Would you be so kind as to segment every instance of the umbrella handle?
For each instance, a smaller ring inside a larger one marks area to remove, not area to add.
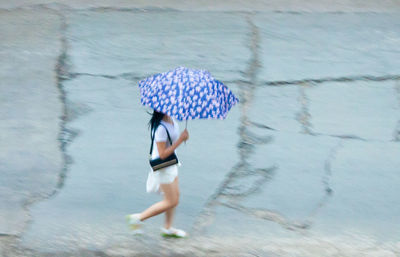
[[[185,127],[186,130],[187,128],[187,124],[188,120],[186,120]],[[186,141],[184,141],[184,142],[186,146]]]

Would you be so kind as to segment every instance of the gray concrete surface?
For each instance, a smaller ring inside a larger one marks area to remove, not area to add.
[[[310,78],[314,79],[331,78],[348,78],[366,75],[373,76],[383,76],[398,75],[400,67],[400,62],[398,58],[392,58],[393,54],[398,56],[398,51],[388,53],[387,49],[398,49],[399,30],[400,22],[398,18],[398,13],[384,15],[372,13],[333,13],[329,15],[325,13],[316,13],[305,15],[290,15],[283,13],[275,13],[268,15],[261,14],[254,17],[254,22],[260,31],[262,44],[260,44],[260,57],[263,61],[263,66],[260,71],[259,79],[265,81],[299,81]]]
[[[61,118],[63,114],[63,105],[60,99],[60,92],[57,86],[57,78],[55,74],[55,69],[60,52],[60,22],[58,16],[46,11],[18,11],[12,12],[0,11],[0,29],[1,39],[0,46],[1,52],[0,79],[0,118],[1,122],[0,167],[1,172],[0,187],[1,196],[0,201],[0,233],[7,235],[17,235],[22,232],[25,224],[30,219],[27,209],[34,201],[42,199],[53,192],[63,165],[62,156],[58,139],[61,127]]]
[[[115,76],[122,75],[132,78],[139,78],[174,68],[178,65],[188,66],[197,68],[206,67],[213,71],[213,75],[224,80],[237,80],[244,79],[240,71],[246,69],[246,62],[250,56],[250,51],[245,47],[247,38],[247,20],[231,14],[219,13],[184,12],[163,12],[156,15],[149,15],[144,12],[122,12],[117,15],[112,11],[90,12],[82,11],[67,16],[68,24],[66,36],[71,39],[69,56],[72,63],[70,73],[97,74]]]
[[[398,217],[400,212],[397,194],[400,138],[399,3],[395,1],[331,2],[265,1],[248,2],[230,1],[211,4],[205,1],[195,2],[83,1],[1,1],[0,6],[0,57],[0,108],[0,256],[345,256],[399,256],[400,250]],[[176,214],[176,225],[190,232],[190,238],[179,241],[161,239],[158,233],[163,221],[162,215],[147,221],[143,237],[132,237],[124,224],[124,214],[142,210],[161,197],[146,193],[148,137],[146,108],[140,106],[137,80],[147,76],[179,65],[206,68],[228,85],[241,100],[224,121],[195,121],[188,123],[192,139],[177,151],[183,164],[180,170],[181,201]]]

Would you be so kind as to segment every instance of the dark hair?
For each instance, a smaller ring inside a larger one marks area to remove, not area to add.
[[[152,130],[156,130],[159,125],[165,114],[154,110],[151,118],[148,125],[149,125],[151,133],[154,131]]]

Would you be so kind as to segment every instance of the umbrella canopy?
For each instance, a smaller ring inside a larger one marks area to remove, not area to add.
[[[226,118],[228,111],[240,100],[232,93],[230,89],[221,82],[213,78],[209,72],[205,70],[199,70],[181,67],[175,69],[164,73],[156,74],[140,81],[139,85],[141,97],[141,103],[155,110],[169,115],[179,120],[206,119],[222,119]]]

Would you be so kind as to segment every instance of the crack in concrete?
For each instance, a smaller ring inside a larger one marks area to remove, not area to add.
[[[356,135],[348,134],[326,134],[317,132],[313,132],[309,134],[312,136],[324,136],[337,138],[341,139],[352,140],[357,140],[365,142],[380,142],[384,143],[389,141],[371,139],[367,139]],[[298,133],[285,130],[276,129],[266,125],[251,121],[249,123],[250,125],[261,129],[265,129],[277,132]],[[400,120],[396,129],[394,133],[395,135],[395,141],[400,141]],[[400,103],[400,82],[397,90],[399,91],[398,95],[399,99],[399,105]],[[273,138],[270,135],[269,138]],[[397,138],[396,136],[398,136],[398,140]],[[299,114],[300,116],[300,111]]]
[[[348,135],[344,134],[342,135],[326,134],[314,132],[310,135],[315,136],[325,136],[337,138],[342,139],[353,140],[357,140],[367,142],[386,142],[382,140],[375,140],[367,139],[354,135]]]
[[[311,132],[313,133],[309,133],[309,135],[314,136],[324,136],[337,138],[351,140],[357,140],[367,142],[385,142],[387,141],[379,140],[366,139],[355,135],[347,134],[340,135],[319,133],[317,132]],[[286,132],[291,133],[291,131],[276,129],[266,125],[250,121],[250,125],[261,129],[265,129],[270,130],[276,132]],[[265,138],[261,139],[259,140],[268,140]],[[269,136],[267,137],[270,139],[273,137]],[[293,132],[296,133],[298,132]]]
[[[350,139],[364,141],[372,141],[372,140],[368,140],[364,138],[354,135],[340,135],[326,134],[318,133],[314,133],[314,135],[316,135],[335,137],[342,139]],[[381,141],[379,140],[373,140],[375,141]]]
[[[234,209],[248,215],[258,218],[266,220],[271,221],[280,225],[284,228],[289,230],[296,231],[300,229],[306,229],[310,226],[306,223],[302,223],[290,222],[285,216],[280,213],[276,211],[272,211],[267,209],[255,208],[248,208],[236,203],[221,203],[221,205]]]
[[[299,95],[298,99],[301,105],[301,111],[296,115],[296,119],[299,121],[302,126],[303,130],[303,133],[311,135],[315,134],[311,131],[311,129],[312,125],[310,121],[311,117],[308,106],[309,104],[309,100],[305,92],[306,88],[311,86],[307,83],[301,83],[299,89]]]
[[[70,73],[70,79],[74,79],[80,76],[83,76],[98,77],[110,79],[118,79],[122,76],[120,75],[115,75],[99,74],[83,73]]]
[[[312,225],[312,220],[319,212],[323,207],[327,205],[334,192],[331,186],[330,182],[332,175],[332,163],[335,159],[340,148],[343,147],[342,140],[340,140],[337,145],[332,148],[324,164],[324,175],[322,179],[322,182],[324,186],[324,190],[325,192],[324,196],[321,200],[317,205],[315,209],[311,211],[307,219],[306,218],[306,222],[308,225],[310,229]]]
[[[66,124],[68,121],[68,114],[69,112],[66,100],[66,92],[63,86],[63,81],[69,79],[70,75],[69,71],[70,67],[68,63],[68,50],[69,48],[67,40],[66,33],[68,25],[65,15],[58,11],[55,12],[59,15],[61,21],[61,25],[60,29],[61,39],[60,37],[61,45],[61,53],[57,61],[56,69],[57,81],[57,86],[59,90],[60,94],[60,98],[62,102],[63,106],[63,113],[61,117],[59,140],[60,144],[60,148],[64,158],[63,168],[59,175],[59,179],[56,187],[52,194],[48,197],[50,198],[55,194],[63,187],[68,169],[68,165],[72,162],[72,157],[67,154],[66,149],[67,145],[78,135],[78,132],[67,128]]]
[[[186,10],[182,10],[174,8],[166,7],[146,6],[148,7],[122,7],[106,6],[90,7],[78,8],[64,4],[55,2],[51,3],[33,4],[29,5],[6,8],[0,8],[0,11],[7,11],[30,10],[42,10],[65,11],[81,11],[104,12],[122,12],[141,13],[146,12],[150,13],[171,12],[186,12]],[[245,11],[223,11],[217,10],[217,12],[226,12],[241,13]],[[208,10],[200,12],[208,12]]]
[[[327,159],[324,164],[325,175],[323,178],[323,183],[325,186],[325,190],[327,194],[331,195],[333,192],[333,191],[330,185],[330,179],[332,176],[332,163],[335,159],[339,150],[339,148],[343,147],[343,143],[341,139],[336,146],[332,149]]]
[[[272,137],[268,135],[266,136],[260,136],[250,131],[246,128],[244,128],[241,132],[241,133],[245,139],[243,142],[239,143],[240,146],[245,147],[244,145],[249,145],[247,144],[253,145],[257,145],[269,143],[271,140],[272,142]],[[250,122],[249,124],[251,124]]]
[[[272,168],[258,169],[254,170],[250,170],[243,172],[243,169],[236,169],[235,176],[230,179],[228,184],[227,182],[223,188],[222,186],[218,192],[218,195],[226,199],[237,199],[246,197],[256,193],[260,191],[261,186],[272,178],[277,167],[270,167]],[[249,177],[251,176],[258,176],[259,178],[255,180],[249,188],[245,188],[241,185],[234,185],[233,182],[238,179],[245,177]]]
[[[5,233],[0,233],[0,237],[13,237],[16,235]]]
[[[143,77],[136,74],[133,72],[123,73],[115,75],[103,74],[82,73],[74,72],[76,73],[74,73],[69,73],[69,79],[73,79],[78,77],[81,76],[99,77],[109,79],[124,79],[132,81],[138,81],[144,78]]]
[[[400,75],[389,75],[379,76],[365,75],[361,75],[359,76],[337,77],[331,77],[315,79],[312,78],[308,79],[297,80],[285,81],[270,81],[266,82],[261,86],[272,86],[293,85],[299,85],[307,83],[311,83],[318,84],[329,82],[346,82],[367,81],[371,81],[380,82],[385,81],[396,80],[394,81],[400,80]]]

